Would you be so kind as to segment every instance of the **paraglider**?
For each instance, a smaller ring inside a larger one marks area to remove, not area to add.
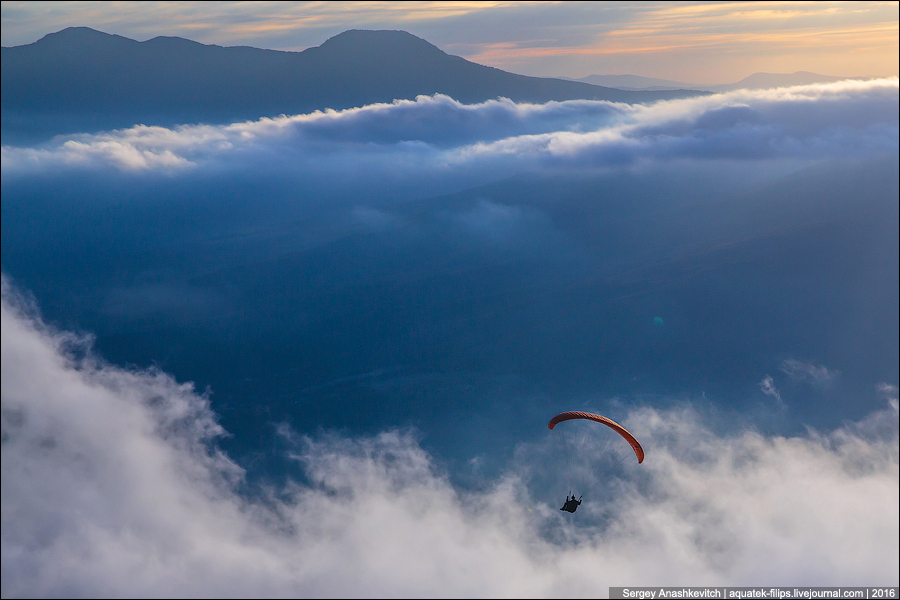
[[[614,430],[630,444],[638,460],[639,465],[644,459],[644,452],[642,447],[635,437],[623,427],[610,419],[596,414],[578,411],[568,411],[559,414],[553,417],[548,424],[548,428],[552,430],[559,422],[575,419],[583,419],[593,421],[607,426]],[[574,513],[581,502],[581,498],[576,499],[573,493],[571,497],[567,495],[566,500],[561,510]]]
[[[559,509],[572,513],[574,513],[579,505],[581,504],[581,497],[576,500],[573,493],[570,498],[568,495],[565,504]]]
[[[644,451],[640,444],[634,436],[623,427],[617,423],[603,416],[585,412],[577,411],[567,411],[557,415],[550,420],[548,427],[552,430],[554,426],[563,421],[574,419],[585,419],[597,422],[605,425],[613,429],[629,442],[633,449],[640,465],[643,461],[644,457]]]

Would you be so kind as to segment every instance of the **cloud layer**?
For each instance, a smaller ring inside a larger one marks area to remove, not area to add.
[[[773,438],[749,430],[718,433],[692,409],[634,410],[625,423],[643,442],[648,460],[602,483],[606,499],[585,504],[575,515],[562,514],[541,482],[559,466],[543,443],[521,445],[508,473],[479,491],[457,489],[410,432],[387,430],[375,436],[349,439],[325,433],[315,438],[299,437],[282,427],[284,447],[304,469],[306,481],[272,491],[267,499],[250,499],[239,492],[243,471],[214,447],[222,432],[205,396],[159,370],[122,369],[93,355],[88,337],[51,330],[4,277],[2,304],[2,587],[3,596],[249,596],[392,597],[481,596],[598,597],[614,585],[898,585],[898,409],[895,384],[882,384],[888,407],[832,432]]]
[[[833,359],[816,335],[785,349],[764,337],[810,311],[796,301],[813,296],[827,325],[811,320],[808,327],[829,333],[854,357],[896,353],[896,337],[841,322],[864,314],[889,325],[895,284],[867,290],[864,283],[894,275],[895,239],[874,226],[894,197],[888,176],[898,145],[898,80],[894,79],[733,93],[643,106],[584,101],[527,105],[501,100],[466,106],[444,96],[219,126],[142,127],[57,140],[40,148],[3,147],[5,262],[59,287],[58,306],[78,301],[102,308],[101,322],[238,323],[202,348],[243,347],[222,369],[241,381],[302,367],[322,374],[284,380],[293,393],[371,373],[400,371],[406,357],[432,352],[432,362],[409,371],[412,380],[458,364],[463,353],[502,357],[501,369],[527,373],[589,360],[558,378],[586,378],[596,365],[652,351],[697,363],[719,354],[756,367],[745,393],[802,408],[803,392],[841,394],[846,379],[862,380],[872,396],[840,398],[837,420],[880,401],[885,408],[831,431],[784,437],[715,425],[695,410],[664,403],[621,413],[648,453],[644,464],[618,463],[597,481],[596,455],[586,451],[577,470],[589,492],[575,516],[559,512],[566,468],[551,438],[526,437],[497,475],[463,490],[413,431],[390,427],[407,406],[376,414],[389,424],[369,436],[323,432],[309,438],[280,425],[278,450],[303,472],[296,482],[247,493],[250,476],[219,448],[226,436],[208,396],[160,369],[123,368],[105,362],[91,350],[91,336],[58,331],[42,323],[37,308],[2,280],[2,591],[4,596],[599,596],[611,585],[898,585],[898,405],[893,377]],[[862,175],[823,191],[808,172],[783,190],[759,192],[716,212],[752,183],[743,172],[777,176],[819,161],[818,172],[872,157],[877,181]],[[454,408],[473,420],[508,410],[507,397],[470,399],[458,406],[409,404],[443,422]],[[419,199],[529,171],[541,177],[472,196]],[[860,218],[853,235],[801,228],[828,218],[841,224]],[[715,295],[692,270],[735,283],[737,291]],[[730,313],[762,332],[756,339],[711,309],[735,304]],[[269,326],[285,336],[284,347],[266,338],[255,347],[241,326],[257,334]],[[703,254],[703,241],[725,256],[679,267],[678,258]],[[859,304],[822,302],[844,287],[860,292]],[[662,313],[656,295],[697,309]],[[872,277],[841,278],[834,264],[855,274],[874,264]],[[578,186],[581,171],[611,177]],[[650,301],[630,284],[652,281]],[[470,438],[462,460],[485,450]],[[750,341],[753,352],[741,356],[736,338]],[[562,191],[552,177],[560,172],[573,188]],[[681,201],[714,208],[675,210]],[[601,334],[611,349],[597,359]],[[652,330],[627,329],[630,317]],[[250,404],[245,387],[234,401]],[[34,242],[38,225],[50,233]],[[341,202],[323,202],[318,189]]]
[[[850,81],[768,90],[742,90],[721,95],[656,103],[648,106],[589,101],[552,102],[541,105],[518,104],[503,99],[465,106],[446,96],[423,97],[354,109],[270,118],[224,126],[188,125],[173,129],[142,126],[100,134],[61,139],[42,148],[3,147],[3,175],[66,167],[175,172],[196,167],[242,169],[255,164],[310,173],[398,173],[402,175],[425,172],[432,176],[458,176],[461,170],[500,174],[558,165],[623,166],[649,161],[794,158],[805,159],[863,155],[896,150],[898,137],[898,80]]]

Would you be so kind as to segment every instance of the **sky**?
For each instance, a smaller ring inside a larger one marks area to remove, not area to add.
[[[444,95],[235,122],[123,128],[62,135],[35,145],[4,146],[0,155],[0,589],[4,597],[606,597],[610,586],[900,586],[900,81],[867,41],[846,71],[873,79],[736,91],[635,105],[594,100],[520,104],[504,98],[466,105]],[[599,71],[546,51],[591,48],[597,32],[585,30],[586,14],[602,11],[614,30],[702,36],[708,43],[745,4],[275,4],[273,10],[306,14],[309,43],[292,36],[297,21],[285,16],[292,33],[273,35],[268,4],[77,5],[46,9],[3,2],[3,44],[28,43],[43,35],[31,23],[90,26],[140,39],[170,34],[207,42],[301,49],[351,26],[405,28],[453,53],[504,58],[505,47],[536,48],[535,74],[573,68],[573,76]],[[790,18],[783,64],[808,52],[804,26],[868,32],[893,26],[896,56],[896,5],[773,4],[768,18]],[[636,74],[733,82],[755,70],[845,72],[812,64],[764,68],[727,76],[716,63],[678,54],[682,70]],[[596,422],[567,421],[547,429],[551,416],[568,409],[599,413],[619,422],[643,444],[641,465],[625,440]],[[721,43],[739,54],[732,65],[767,60],[751,51],[754,33]],[[559,510],[571,492],[584,497],[575,514]],[[543,23],[505,30],[500,22]]]
[[[347,29],[401,29],[425,39],[446,52],[482,64],[525,75],[571,77],[628,74],[706,85],[733,83],[756,72],[785,73],[804,71],[840,77],[886,77],[898,75],[898,27],[900,7],[894,2],[344,2],[2,2],[2,46],[25,45],[68,26],[84,26],[142,41],[158,36],[178,36],[208,44],[299,51],[319,44]]]

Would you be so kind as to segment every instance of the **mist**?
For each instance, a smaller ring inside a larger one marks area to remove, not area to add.
[[[376,435],[350,438],[332,434],[304,436],[282,427],[288,456],[304,468],[306,483],[292,481],[263,499],[249,500],[238,492],[244,470],[215,446],[224,434],[206,396],[157,369],[124,369],[105,362],[91,350],[91,339],[51,329],[4,279],[2,317],[3,470],[2,588],[5,596],[220,595],[362,597],[496,596],[597,597],[613,585],[756,585],[764,578],[768,585],[894,585],[897,579],[898,432],[896,386],[872,390],[884,407],[836,430],[789,437],[769,436],[750,430],[734,435],[718,436],[693,409],[628,409],[624,421],[649,440],[647,469],[621,473],[603,506],[590,505],[567,521],[534,483],[556,467],[545,440],[519,445],[515,464],[480,492],[456,488],[409,431],[387,430]]]
[[[502,99],[471,105],[441,96],[222,125],[145,126],[61,137],[33,147],[2,147],[3,596],[601,596],[621,585],[897,585],[898,577],[898,83],[896,78],[747,91],[637,105],[590,101],[525,104]],[[571,450],[562,450],[546,422],[564,409],[597,412],[621,422],[643,443],[647,459],[639,466],[628,448],[588,431]],[[573,516],[558,510],[566,493],[584,494],[585,502]]]

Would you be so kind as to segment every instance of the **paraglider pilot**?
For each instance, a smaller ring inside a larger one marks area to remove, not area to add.
[[[581,503],[581,499],[576,499],[573,493],[570,498],[568,495],[563,507],[559,510],[569,511],[567,512],[574,513],[578,507]]]

